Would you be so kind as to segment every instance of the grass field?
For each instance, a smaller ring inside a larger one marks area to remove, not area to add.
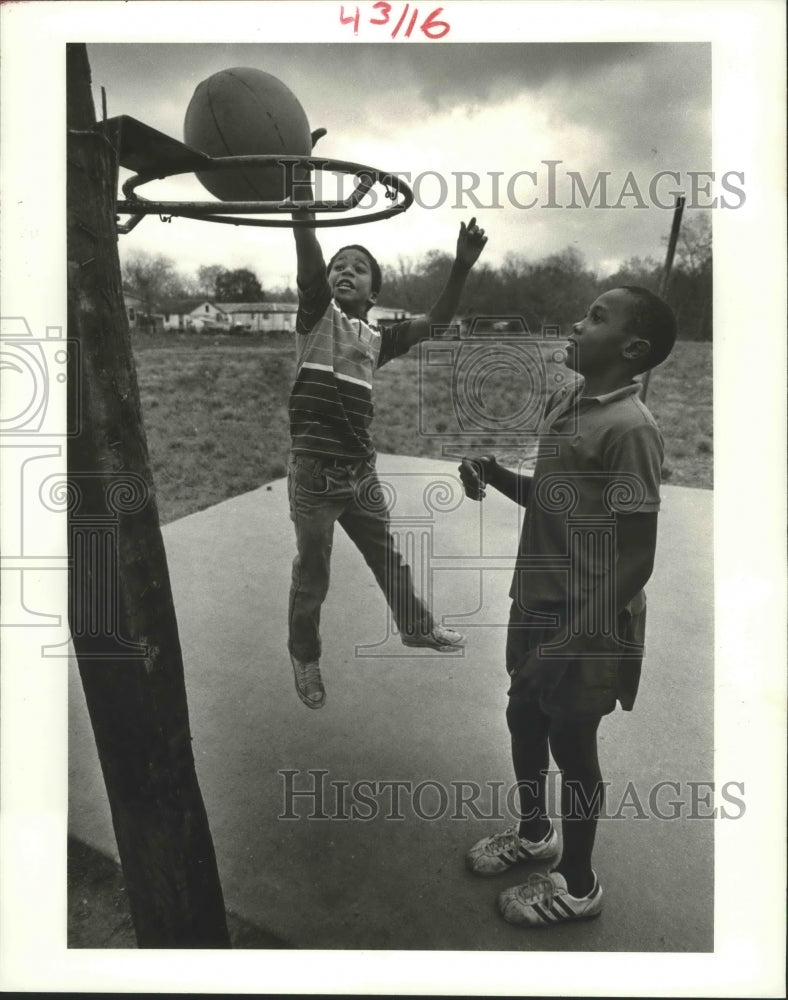
[[[294,375],[294,348],[291,334],[270,334],[262,338],[168,334],[152,337],[139,335],[133,341],[144,419],[161,520],[164,524],[285,475],[289,442],[287,402]],[[391,362],[376,375],[374,435],[378,451],[441,458],[447,446],[450,453],[493,451],[512,465],[529,452],[529,438],[505,443],[490,432],[462,441],[446,437],[456,426],[450,398],[451,367],[427,364],[415,354]],[[712,348],[710,343],[679,342],[671,358],[652,374],[647,403],[658,421],[666,443],[665,482],[692,487],[712,488]],[[511,372],[493,372],[484,386],[483,399],[476,403],[488,413],[502,417],[520,410],[524,391],[523,378],[514,367]],[[548,376],[557,369],[548,360]]]

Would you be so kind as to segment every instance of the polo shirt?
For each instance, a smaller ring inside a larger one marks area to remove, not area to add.
[[[613,585],[610,579],[614,565],[628,559],[627,551],[618,551],[612,540],[616,516],[637,512],[659,511],[661,471],[664,454],[663,441],[654,419],[639,397],[640,384],[634,382],[599,397],[582,397],[583,379],[550,396],[539,431],[539,445],[529,501],[526,510],[510,596],[524,608],[547,604],[565,605],[569,594],[586,596],[590,591]],[[643,609],[644,596],[641,592],[629,606],[633,612]]]
[[[369,427],[373,417],[372,380],[375,369],[409,350],[405,335],[409,325],[407,321],[389,326],[374,326],[361,319],[347,316],[333,300],[326,276],[321,274],[305,288],[299,287],[299,306],[296,319],[297,349],[297,373],[288,404],[292,451],[352,459],[368,458],[375,454]]]

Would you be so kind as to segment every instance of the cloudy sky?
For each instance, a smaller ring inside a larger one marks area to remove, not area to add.
[[[431,248],[451,250],[460,220],[475,213],[491,238],[485,256],[496,265],[511,251],[534,258],[575,245],[601,276],[632,255],[661,257],[672,213],[653,205],[647,190],[652,176],[662,169],[679,172],[685,187],[687,171],[711,168],[711,47],[703,43],[516,43],[423,45],[413,44],[111,44],[88,45],[97,113],[101,112],[101,86],[107,91],[108,115],[127,114],[182,140],[184,114],[196,86],[215,71],[238,66],[256,67],[277,76],[298,96],[312,126],[329,130],[316,151],[327,157],[351,160],[417,176],[434,170],[446,180],[447,196],[441,205],[440,183],[430,173],[413,186],[421,201],[402,216],[367,226],[320,234],[327,251],[351,238],[365,242],[383,261],[395,263],[398,257],[418,257]],[[177,219],[165,226],[153,215],[121,239],[121,255],[138,249],[167,254],[184,273],[194,273],[201,263],[253,268],[267,287],[292,282],[294,267],[291,232],[215,225]],[[567,208],[573,194],[567,171],[577,172],[590,191],[599,171],[609,171],[608,203],[617,203],[628,172],[632,172],[648,208],[636,208],[636,197],[623,197],[620,208]],[[140,190],[145,197],[209,199],[195,178],[169,180]],[[482,179],[475,193],[484,206],[496,205],[493,174],[500,174],[497,207],[476,209],[467,195],[456,195],[457,173],[474,171]],[[549,207],[547,160],[556,160],[556,207]],[[659,198],[669,203],[673,182],[667,178],[659,187]],[[511,179],[522,170],[536,173],[536,183],[524,176]],[[528,210],[517,206],[535,198],[538,205]]]

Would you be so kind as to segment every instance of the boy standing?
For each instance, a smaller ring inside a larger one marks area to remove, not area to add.
[[[485,876],[498,874],[521,862],[548,860],[558,855],[558,836],[546,812],[546,777],[550,750],[562,775],[561,802],[563,850],[555,868],[499,895],[499,907],[506,921],[523,926],[542,926],[596,916],[601,911],[602,889],[590,862],[604,792],[595,738],[600,721],[619,704],[631,711],[638,687],[645,629],[645,595],[642,589],[651,575],[656,541],[663,444],[654,419],[639,398],[639,383],[633,377],[661,363],[671,352],[676,336],[676,320],[667,304],[648,290],[630,286],[604,292],[571,330],[565,364],[582,378],[550,396],[539,432],[539,451],[533,477],[502,468],[492,456],[464,461],[460,470],[468,497],[482,500],[487,483],[527,508],[510,595],[512,599],[505,660],[511,680],[507,717],[521,809],[520,825],[475,843],[465,859],[472,873]]]
[[[365,246],[354,245],[342,247],[326,265],[313,227],[294,227],[298,266],[297,373],[289,404],[292,447],[288,473],[289,503],[297,541],[289,603],[289,648],[297,693],[306,706],[318,710],[326,701],[319,666],[321,647],[319,628],[321,606],[327,594],[334,523],[338,521],[361,552],[386,597],[405,645],[447,650],[463,645],[462,635],[435,622],[430,611],[414,592],[409,566],[405,565],[390,533],[388,515],[375,474],[375,453],[370,434],[373,411],[371,394],[373,373],[378,367],[430,336],[431,326],[451,323],[468,273],[487,241],[475,219],[461,225],[455,258],[446,287],[428,314],[386,328],[369,325],[367,315],[381,288],[381,268]],[[310,212],[299,209],[293,218],[314,219]]]

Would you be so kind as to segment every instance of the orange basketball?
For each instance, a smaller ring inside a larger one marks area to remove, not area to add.
[[[199,84],[188,106],[184,124],[184,142],[213,157],[270,154],[311,155],[310,127],[303,107],[287,86],[274,76],[257,69],[240,67],[220,71]],[[218,199],[229,201],[278,201],[284,198],[284,169],[277,165],[272,167],[250,168],[198,172],[196,176],[207,190]]]

